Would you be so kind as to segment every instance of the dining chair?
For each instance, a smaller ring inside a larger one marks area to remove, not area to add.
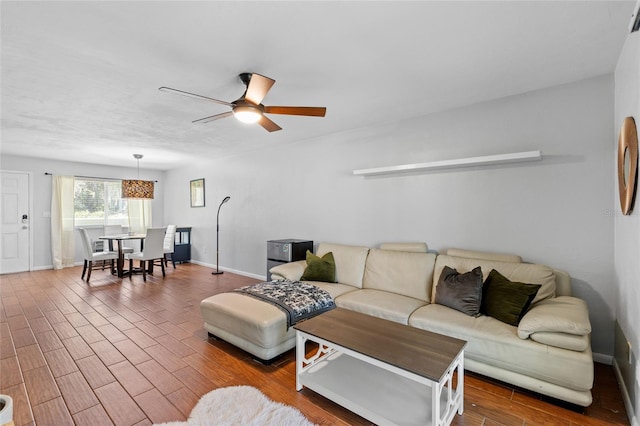
[[[118,252],[106,251],[94,252],[93,249],[91,239],[86,229],[80,228],[81,239],[83,248],[84,260],[84,264],[81,279],[84,279],[85,273],[88,272],[86,281],[89,282],[92,270],[100,268],[104,269],[104,266],[97,265],[97,262],[110,261],[110,270],[113,275],[114,271],[114,262],[118,257]]]
[[[97,252],[103,252],[105,251],[104,242],[103,240],[91,240],[91,244],[92,252],[96,253]],[[108,260],[104,260],[101,262],[102,266],[103,271],[105,267]]]
[[[124,233],[122,225],[105,225],[104,228],[104,235],[119,235]],[[127,253],[134,253],[134,249],[131,247],[122,246],[122,252],[126,254]],[[110,239],[109,244],[109,249],[110,251],[114,250],[113,243]],[[122,241],[121,244],[125,244]]]
[[[158,260],[162,270],[163,278],[165,275],[164,252],[164,239],[166,228],[162,227],[163,228],[148,228],[146,234],[144,241],[144,248],[139,252],[125,254],[125,258],[129,260],[130,279],[133,272],[133,260],[139,260],[141,269],[143,275],[143,279],[146,283],[147,268],[149,268],[153,265],[155,260]]]
[[[170,254],[174,270],[176,268],[174,259],[173,255],[174,251],[175,240],[177,225],[168,225],[167,228],[164,239],[163,247],[164,253],[164,262],[167,267],[167,256]]]

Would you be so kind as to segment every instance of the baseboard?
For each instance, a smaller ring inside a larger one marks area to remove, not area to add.
[[[593,360],[596,362],[608,365],[612,365],[614,360],[614,356],[597,353],[593,353]]]
[[[229,268],[222,267],[218,268],[222,271],[236,274],[264,281],[266,280],[266,276],[233,269]],[[195,260],[191,260],[190,262],[202,266],[209,267],[216,270],[216,265],[208,263]]]
[[[221,267],[220,270],[260,280],[266,281],[266,276],[233,269],[229,268],[225,268]],[[211,264],[194,260],[192,260],[189,262],[214,269],[216,268],[216,264]],[[52,264],[45,266],[41,266],[33,267],[32,271],[45,270],[49,270],[54,269]],[[74,266],[83,266],[83,261],[79,262],[74,262]]]
[[[614,357],[613,362],[613,366],[614,372],[616,376],[623,399],[627,414],[629,418],[631,426],[640,426],[638,418],[635,415],[630,397],[626,389],[624,379],[619,369],[619,367]]]
[[[53,265],[47,265],[43,266],[35,266],[30,270],[34,271],[45,270],[49,270],[54,269]]]

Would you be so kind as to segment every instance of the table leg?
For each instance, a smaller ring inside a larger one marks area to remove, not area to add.
[[[443,389],[443,383],[439,382],[433,382],[431,393],[431,407],[432,415],[431,424],[439,426],[443,423],[441,423],[440,401],[441,393]]]
[[[459,356],[460,358],[459,364],[457,368],[457,392],[459,393],[458,397],[460,398],[459,402],[458,411],[457,411],[459,415],[462,415],[464,410],[464,352],[463,350]]]
[[[300,375],[303,369],[303,363],[305,356],[305,339],[300,331],[296,331],[296,390],[298,391],[302,390],[302,385],[300,382]]]
[[[117,274],[119,278],[123,278],[124,274],[124,254],[122,248],[122,240],[117,240],[118,253],[117,268]]]

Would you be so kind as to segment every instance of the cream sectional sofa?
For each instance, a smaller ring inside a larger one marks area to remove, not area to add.
[[[419,328],[466,340],[465,369],[581,406],[588,406],[592,403],[593,362],[590,344],[590,326],[586,304],[581,300],[570,296],[571,279],[568,274],[543,265],[525,263],[517,256],[451,249],[444,255],[427,252],[426,243],[384,244],[379,248],[320,243],[315,253],[320,256],[332,251],[336,266],[336,283],[312,282],[332,294],[337,306]],[[295,330],[287,329],[285,315],[279,308],[244,295],[235,293],[222,293],[203,300],[201,306],[205,327],[209,333],[228,341],[262,359],[269,359],[295,346]],[[541,285],[532,305],[517,327],[483,315],[474,317],[434,302],[439,276],[445,265],[464,273],[480,265],[485,279],[493,268],[510,280]],[[300,280],[306,265],[305,260],[281,265],[271,269],[273,279]]]

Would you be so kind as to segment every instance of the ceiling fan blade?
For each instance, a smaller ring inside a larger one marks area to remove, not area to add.
[[[286,106],[264,106],[264,113],[292,115],[313,116],[324,117],[326,113],[326,107],[308,107]]]
[[[197,120],[191,121],[194,123],[205,123],[213,121],[227,117],[233,115],[233,114],[232,110],[228,112],[222,113],[211,116],[205,117]]]
[[[271,132],[281,130],[281,127],[279,126],[274,122],[265,116],[263,114],[261,118],[258,122],[258,124],[259,124],[268,131]]]
[[[159,90],[164,92],[171,93],[193,98],[205,100],[220,104],[230,106],[234,106],[231,103],[204,96],[187,92],[180,90],[167,87],[160,87]]]
[[[259,74],[253,73],[249,82],[244,98],[248,101],[253,103],[259,105],[275,82],[275,80],[266,77]]]

